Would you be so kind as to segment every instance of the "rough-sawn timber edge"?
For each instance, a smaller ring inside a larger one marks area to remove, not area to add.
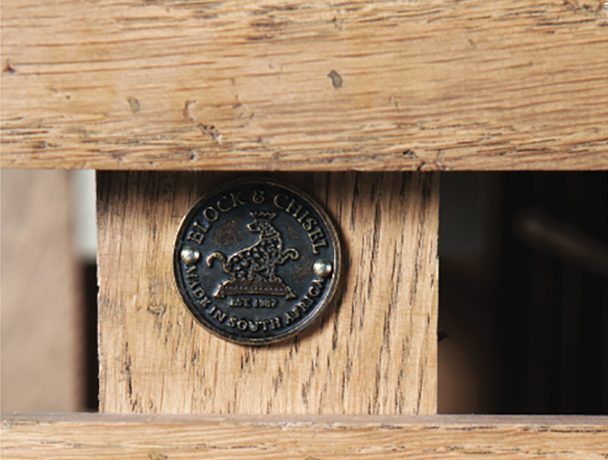
[[[608,170],[608,34],[608,17],[604,0],[475,0],[353,1],[348,4],[222,1],[209,3],[168,1],[104,0],[93,10],[85,0],[43,3],[38,0],[5,0],[2,5],[2,61],[1,83],[2,167],[180,170],[283,170],[287,171],[408,170]]]
[[[148,459],[190,458],[194,456],[211,455],[215,458],[353,458],[443,458],[541,458],[545,457],[599,459],[608,456],[608,417],[554,416],[422,416],[408,417],[370,416],[362,417],[344,416],[290,417],[284,416],[158,416],[95,414],[31,414],[4,416],[2,423],[2,458],[137,458]]]

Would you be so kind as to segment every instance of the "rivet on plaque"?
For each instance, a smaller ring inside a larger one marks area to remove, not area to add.
[[[337,232],[324,210],[309,197],[292,187],[269,180],[249,180],[234,182],[200,199],[190,210],[181,224],[175,245],[174,270],[178,289],[186,305],[198,322],[208,330],[225,339],[242,344],[257,345],[272,343],[292,336],[311,324],[329,304],[337,289],[340,275],[341,251]]]

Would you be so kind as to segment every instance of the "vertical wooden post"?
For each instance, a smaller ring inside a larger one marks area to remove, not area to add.
[[[438,229],[438,175],[425,173],[319,173],[278,174],[271,177],[292,183],[315,197],[333,218],[341,234],[345,250],[345,277],[334,305],[320,323],[285,343],[257,348],[235,345],[213,336],[196,324],[179,298],[173,281],[172,256],[174,239],[181,218],[199,196],[236,175],[219,173],[141,173],[99,172],[98,177],[100,411],[105,412],[140,413],[359,414],[431,414],[436,412],[437,233]]]

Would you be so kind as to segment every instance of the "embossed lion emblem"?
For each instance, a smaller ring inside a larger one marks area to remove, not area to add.
[[[238,251],[229,257],[218,251],[211,253],[206,259],[207,266],[211,268],[216,259],[221,262],[223,270],[230,278],[220,284],[213,295],[217,298],[223,298],[227,295],[237,295],[241,294],[283,296],[288,299],[295,298],[296,294],[275,272],[276,267],[282,265],[289,260],[296,260],[301,256],[295,248],[284,249],[281,234],[270,222],[277,215],[272,212],[257,211],[249,213],[254,220],[246,226],[250,232],[259,234],[258,240],[253,244]]]

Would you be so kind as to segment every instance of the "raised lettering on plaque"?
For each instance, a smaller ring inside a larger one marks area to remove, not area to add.
[[[174,269],[178,288],[187,307],[201,325],[222,338],[238,343],[254,345],[279,341],[296,333],[313,322],[330,302],[337,288],[340,272],[340,244],[335,228],[326,214],[311,198],[288,186],[271,181],[252,180],[235,182],[199,200],[188,213],[179,230],[175,246]]]

